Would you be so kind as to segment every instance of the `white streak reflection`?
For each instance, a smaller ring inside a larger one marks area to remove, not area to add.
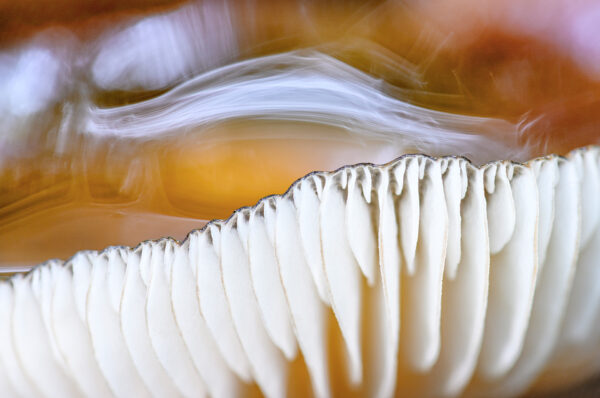
[[[5,94],[3,99],[5,103],[3,107],[15,116],[27,116],[43,109],[58,96],[58,82],[61,70],[61,62],[50,50],[41,48],[29,48],[24,51],[15,59],[5,59],[0,68],[3,72],[2,90]]]
[[[353,137],[372,138],[386,141],[397,147],[434,155],[464,155],[478,163],[499,159],[525,160],[529,151],[519,143],[519,132],[515,125],[498,119],[467,116],[431,110],[410,104],[387,93],[390,88],[384,82],[334,58],[315,51],[298,51],[251,59],[216,69],[198,76],[182,84],[163,95],[140,103],[113,108],[102,108],[91,106],[82,126],[84,133],[92,135],[149,139],[193,130],[201,135],[202,127],[233,119],[252,119],[306,122],[343,128]]]
[[[228,2],[207,1],[202,3],[188,5],[170,13],[148,17],[116,33],[112,32],[101,42],[99,51],[92,65],[92,74],[94,82],[100,87],[107,90],[159,89],[204,70],[221,65],[235,57],[238,53],[236,34],[230,15]]]

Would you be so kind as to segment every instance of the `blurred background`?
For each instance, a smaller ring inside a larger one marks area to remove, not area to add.
[[[5,267],[29,266],[52,257],[65,258],[80,249],[97,249],[116,244],[136,245],[139,241],[169,235],[179,239],[211,219],[227,217],[235,208],[254,204],[261,196],[284,192],[291,182],[312,170],[329,170],[356,162],[385,163],[405,153],[466,156],[477,164],[499,159],[524,160],[550,153],[564,153],[576,147],[596,143],[600,134],[600,4],[594,1],[512,1],[437,0],[427,1],[200,1],[26,0],[18,2],[0,1],[0,262]]]

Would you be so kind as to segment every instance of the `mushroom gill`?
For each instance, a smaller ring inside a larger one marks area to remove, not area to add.
[[[275,1],[101,2],[62,0],[42,13],[44,0],[28,0],[19,7],[0,0],[0,13],[9,17],[0,27],[0,265],[0,384],[2,397],[310,397],[459,397],[570,396],[575,385],[594,396],[594,386],[584,382],[600,374],[600,208],[600,113],[597,32],[598,6],[592,2],[476,1],[471,0],[338,2]]]
[[[600,224],[597,202],[600,195],[600,149],[591,147],[571,152],[566,158],[551,156],[524,163],[493,162],[477,168],[464,158],[409,155],[384,165],[360,164],[329,172],[312,173],[296,181],[283,195],[265,197],[254,206],[239,209],[225,221],[213,221],[200,230],[193,231],[180,243],[171,239],[144,242],[133,248],[116,246],[100,251],[82,251],[65,262],[52,260],[0,283],[0,371],[7,396],[251,396],[259,391],[266,396],[474,396],[506,397],[524,394],[541,374],[552,379],[553,388],[568,385],[598,370],[597,355],[600,290],[597,286]]]

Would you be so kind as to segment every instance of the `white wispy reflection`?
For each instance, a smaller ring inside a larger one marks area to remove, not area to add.
[[[111,31],[100,43],[98,52],[93,62],[91,71],[93,80],[100,88],[110,90],[151,89],[160,89],[184,78],[225,63],[233,59],[238,53],[236,31],[230,14],[229,3],[225,1],[207,1],[200,3],[192,3],[169,13],[156,15],[142,19],[117,32]]]
[[[56,35],[52,32],[45,32],[21,48],[13,49],[0,53],[0,166],[7,161],[7,156],[19,152],[27,152],[27,140],[41,141],[40,136],[51,128],[53,115],[52,110],[63,98],[67,90],[65,86],[70,80],[71,64],[70,47],[74,44],[68,35]],[[58,37],[63,47],[51,46],[44,40],[44,36]]]
[[[3,94],[0,98],[0,108],[4,113],[16,116],[28,116],[43,109],[60,95],[58,88],[61,72],[61,60],[48,49],[32,47],[26,49],[19,54],[14,56],[6,55],[0,57],[0,89]]]
[[[150,139],[194,130],[194,134],[202,134],[202,128],[233,119],[252,119],[307,122],[343,128],[348,132],[350,140],[359,137],[386,141],[400,150],[423,152],[430,155],[464,155],[478,163],[499,159],[525,160],[530,154],[519,142],[518,127],[504,120],[461,115],[432,110],[413,105],[386,93],[390,88],[383,82],[333,57],[314,51],[296,51],[247,60],[216,69],[193,78],[158,97],[139,103],[113,108],[90,107],[82,122],[82,132],[90,135]]]

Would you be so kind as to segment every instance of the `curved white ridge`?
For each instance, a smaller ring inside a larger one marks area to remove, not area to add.
[[[331,397],[353,388],[367,396],[515,397],[527,391],[540,376],[555,374],[568,366],[596,372],[600,333],[594,326],[600,316],[599,259],[600,225],[595,205],[600,175],[600,148],[587,146],[564,157],[551,156],[520,164],[503,161],[476,167],[464,158],[435,158],[410,154],[382,166],[362,164],[328,172],[314,173],[297,181],[285,194],[265,198],[252,208],[241,208],[228,220],[211,222],[205,229],[192,231],[182,244],[169,239],[142,243],[135,248],[111,247],[101,252],[81,252],[64,263],[54,260],[0,283],[0,379],[5,397],[99,396],[135,397],[192,396],[235,397],[256,393],[256,387],[267,397],[286,397],[303,376],[316,397]],[[562,372],[561,384],[577,379],[577,375]],[[332,335],[340,339],[332,349]]]
[[[159,96],[142,102],[116,107],[103,108],[92,104],[80,115],[78,130],[87,135],[121,138],[149,139],[188,132],[201,134],[215,124],[233,120],[267,120],[300,122],[336,127],[348,132],[349,137],[385,141],[398,150],[394,153],[420,152],[436,156],[451,154],[465,156],[478,164],[503,157],[524,162],[529,156],[529,149],[519,141],[520,133],[517,125],[500,119],[461,115],[428,109],[408,102],[391,94],[396,88],[340,60],[313,49],[294,51],[244,60],[213,69],[193,77]]]

